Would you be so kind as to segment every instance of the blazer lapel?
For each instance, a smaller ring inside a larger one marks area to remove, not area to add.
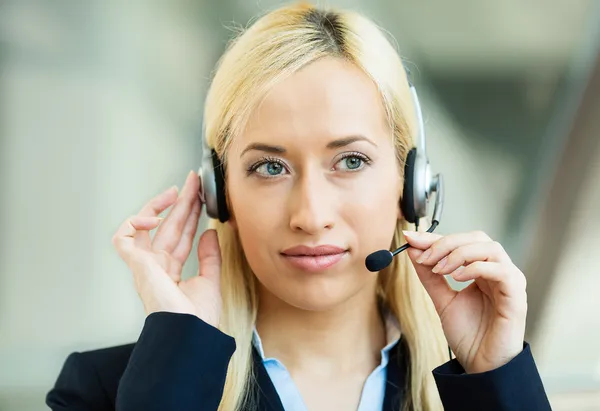
[[[390,357],[387,367],[387,379],[383,407],[383,411],[399,411],[404,403],[406,383],[408,379],[408,362],[409,354],[407,344],[402,336],[397,344],[393,348],[390,353]]]
[[[279,396],[266,370],[259,354],[254,346],[252,351],[253,355],[253,363],[255,376],[256,380],[255,384],[255,396],[257,403],[257,411],[285,411],[282,404]]]

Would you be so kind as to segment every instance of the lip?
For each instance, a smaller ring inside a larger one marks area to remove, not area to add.
[[[314,247],[307,246],[303,245],[292,247],[282,251],[282,254],[289,256],[318,256],[339,254],[348,250],[334,245],[321,245]]]
[[[312,247],[301,245],[284,250],[281,254],[283,258],[293,266],[304,271],[315,272],[322,271],[334,265],[343,259],[347,254],[349,250],[333,245],[323,245]]]

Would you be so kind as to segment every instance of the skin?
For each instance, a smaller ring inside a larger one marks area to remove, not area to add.
[[[245,254],[259,282],[260,304],[256,325],[267,357],[276,357],[287,367],[309,410],[356,410],[365,379],[380,362],[379,351],[385,344],[385,330],[377,308],[375,295],[376,275],[365,270],[364,258],[373,251],[389,247],[397,219],[402,218],[398,203],[402,188],[392,142],[377,89],[367,76],[350,63],[327,57],[308,66],[274,87],[254,112],[245,131],[234,139],[228,154],[227,184],[232,214],[231,227],[239,232]],[[468,373],[494,370],[512,359],[522,350],[526,311],[525,277],[512,263],[502,247],[482,232],[447,235],[405,233],[412,247],[408,251],[421,281],[434,302],[450,346]],[[189,174],[180,194],[172,188],[151,200],[138,214],[125,221],[112,239],[115,247],[131,269],[146,312],[167,311],[192,314],[212,325],[218,324],[221,307],[219,290],[220,258],[218,240],[213,230],[204,231],[198,244],[199,275],[181,282],[181,268],[191,251],[201,207],[198,197],[199,183],[194,173]],[[349,250],[340,262],[320,273],[308,273],[289,265],[280,254],[285,248],[300,245],[332,244]],[[458,281],[476,280],[461,292],[451,290],[443,275],[451,273]],[[246,148],[256,143],[283,148],[285,152],[276,153]],[[330,143],[359,135],[368,138],[331,148]],[[173,206],[163,222],[156,217],[169,207]],[[147,231],[159,227],[152,242]],[[433,267],[445,257],[446,264],[439,269]]]

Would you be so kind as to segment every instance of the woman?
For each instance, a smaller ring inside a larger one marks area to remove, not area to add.
[[[130,268],[148,316],[137,344],[70,355],[46,403],[54,410],[410,410],[542,410],[550,408],[528,345],[524,341],[526,307],[525,278],[499,245],[481,232],[443,236],[410,231],[400,206],[404,181],[404,164],[415,133],[415,111],[400,57],[373,23],[356,13],[320,10],[309,5],[295,5],[268,13],[233,42],[220,62],[207,97],[204,125],[206,140],[224,166],[228,222],[214,221],[198,242],[199,276],[181,281],[181,269],[191,250],[202,205],[197,195],[202,189],[195,173],[190,173],[180,193],[173,187],[148,202],[137,215],[125,221],[112,239],[117,251]],[[372,274],[365,267],[365,257],[375,250],[395,248],[405,240],[411,243],[407,253],[400,254],[388,268]],[[446,273],[461,281],[476,280],[460,293],[450,289],[444,277]],[[446,343],[457,357],[446,363]],[[156,216],[173,206],[164,221]],[[153,239],[148,232],[158,228]]]

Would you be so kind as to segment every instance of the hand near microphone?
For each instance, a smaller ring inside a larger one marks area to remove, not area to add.
[[[147,314],[160,311],[183,313],[194,315],[213,326],[218,327],[222,304],[220,289],[221,256],[216,230],[208,230],[203,233],[198,243],[197,253],[199,261],[199,274],[186,280],[181,279],[182,268],[190,253],[196,232],[202,205],[198,195],[200,182],[197,174],[192,171],[188,175],[180,194],[174,186],[153,198],[143,207],[139,213],[123,222],[113,237],[112,241],[120,256],[127,263],[133,274],[136,289],[142,301]],[[172,207],[164,221],[157,216],[171,206]],[[158,227],[152,239],[148,232]]]
[[[421,232],[405,232],[405,236],[411,247],[407,251],[421,281],[431,298],[440,317],[444,332],[450,347],[467,373],[479,373],[495,369],[507,363],[522,351],[524,338],[527,307],[526,292],[526,280],[524,274],[516,267],[500,244],[492,240],[484,232],[476,232],[443,236],[436,234]],[[449,274],[457,281],[475,280],[462,291],[454,291],[443,276]]]

